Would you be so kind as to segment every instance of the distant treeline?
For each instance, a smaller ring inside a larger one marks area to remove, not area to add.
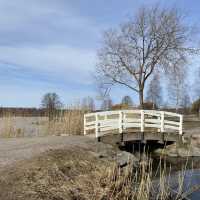
[[[7,116],[25,117],[48,117],[48,110],[44,108],[28,108],[10,107],[0,107],[0,117]],[[68,114],[73,112],[74,113],[79,113],[81,111],[85,112],[89,112],[85,110],[84,111],[80,109],[55,109],[54,112],[54,116],[62,116],[67,113]]]
[[[10,107],[0,107],[0,117],[5,116],[9,116],[34,117],[43,117],[48,116],[47,111],[45,108],[28,108]],[[176,112],[186,114],[190,113],[189,109],[186,111],[185,109],[181,108],[177,110],[173,108],[163,108],[159,110],[163,110],[172,112]],[[60,110],[56,110],[55,115],[62,115],[69,112],[80,112],[80,110],[78,109],[64,109]],[[120,107],[121,108],[116,107],[118,108],[112,107],[114,108],[112,108],[108,110],[124,109]],[[147,107],[143,109],[152,109]],[[139,109],[137,108],[131,108],[134,109]],[[101,110],[95,110],[98,111],[103,111]],[[85,111],[88,112],[90,111]]]
[[[46,110],[41,108],[22,108],[16,107],[18,108],[14,107],[0,107],[0,117],[9,115],[16,116],[33,117],[38,117],[42,116],[41,117],[46,115]]]

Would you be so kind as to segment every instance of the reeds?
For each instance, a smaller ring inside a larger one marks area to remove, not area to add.
[[[54,116],[53,119],[49,121],[47,117],[30,117],[16,116],[12,113],[7,113],[3,115],[0,119],[0,137],[19,137],[30,136],[28,137],[36,136],[59,135],[79,135],[83,134],[83,116],[86,111],[78,104],[68,106],[66,109],[58,111]]]
[[[49,121],[47,121],[45,126],[44,129],[46,129],[46,135],[82,135],[83,133],[84,114],[86,111],[82,109],[80,105],[76,104],[77,105],[68,106],[65,110],[61,111],[57,114],[54,116],[53,120]]]
[[[24,136],[24,132],[23,127],[17,127],[16,124],[16,120],[15,116],[11,115],[13,114],[6,113],[1,119],[0,117],[0,137],[22,137]]]
[[[160,162],[156,170],[158,174],[156,174],[152,167],[152,159],[145,160],[147,161],[142,161],[137,169],[134,169],[132,165],[129,165],[123,169],[122,169],[115,165],[110,166],[112,167],[98,169],[98,166],[93,174],[94,178],[90,179],[87,176],[87,180],[83,181],[83,179],[78,180],[73,186],[74,188],[78,187],[80,189],[81,193],[78,194],[80,199],[88,200],[92,199],[97,200],[182,200],[187,193],[184,189],[184,174],[186,170],[185,165],[182,171],[176,176],[172,174],[171,170],[166,169],[165,161],[160,161]],[[76,193],[74,195],[75,199],[76,199]],[[173,186],[176,185],[176,187]]]

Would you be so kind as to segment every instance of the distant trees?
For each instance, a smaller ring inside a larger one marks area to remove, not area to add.
[[[195,93],[198,99],[199,97],[200,99],[200,67],[199,67],[196,74],[196,78],[194,88],[195,86]]]
[[[46,93],[42,98],[42,103],[41,101],[42,106],[46,111],[47,115],[49,119],[49,121],[53,120],[55,115],[57,111],[57,110],[61,109],[63,105],[61,101],[59,96],[55,93]]]
[[[176,110],[177,111],[180,106],[181,108],[182,100],[183,100],[186,89],[185,81],[184,77],[184,73],[182,71],[181,73],[177,73],[173,74],[174,75],[169,78],[168,89],[168,93],[169,99],[170,99],[172,104],[175,106]]]
[[[82,108],[85,110],[90,111],[94,111],[95,109],[95,103],[93,98],[88,96],[88,97],[83,98],[82,103]]]
[[[200,116],[200,98],[198,99],[192,103],[192,106],[191,111],[194,113],[199,114],[199,118]]]
[[[160,82],[160,78],[158,74],[155,74],[149,84],[148,90],[147,93],[147,100],[148,102],[152,102],[152,108],[154,109],[161,104],[162,100],[162,90]]]
[[[191,99],[188,93],[186,92],[188,91],[185,91],[182,98],[181,107],[183,108],[184,112],[184,113],[188,113],[190,110],[191,103]]]
[[[196,95],[198,99],[193,105],[192,108],[196,109],[197,111],[198,109],[199,116],[200,118],[200,66],[198,69],[197,75],[197,79],[195,84],[196,86]]]
[[[157,109],[157,105],[154,103],[150,101],[146,101],[145,103],[144,101],[144,109],[150,110],[153,109]]]
[[[195,49],[188,47],[189,43],[191,47],[190,39],[194,37],[190,27],[185,22],[181,14],[175,9],[169,9],[165,8],[163,9],[157,6],[153,6],[152,8],[141,8],[137,13],[133,19],[122,24],[115,30],[112,29],[105,32],[102,48],[98,51],[98,63],[96,68],[97,80],[108,88],[115,84],[124,86],[138,93],[141,107],[143,109],[144,99],[144,89],[147,81],[155,72],[158,73],[164,72],[166,75],[171,72],[177,74],[182,71],[189,55],[196,53]]]
[[[111,99],[109,95],[107,96],[102,100],[101,109],[102,110],[111,110],[111,109],[113,105],[112,99]]]
[[[123,105],[127,105],[129,107],[133,106],[133,102],[130,96],[126,95],[128,96],[124,96],[122,99],[121,104]]]

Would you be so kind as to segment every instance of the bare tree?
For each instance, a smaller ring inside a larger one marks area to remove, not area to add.
[[[179,110],[177,109],[181,107],[181,104],[184,97],[184,95],[186,88],[184,76],[184,75],[183,71],[182,73],[178,73],[172,74],[174,75],[169,78],[168,90],[168,94],[172,104],[175,106],[177,112]]]
[[[122,99],[122,102],[121,103],[126,105],[130,107],[133,106],[133,102],[130,96],[126,95],[128,96],[124,96]]]
[[[133,19],[119,26],[119,28],[115,30],[109,30],[105,32],[102,47],[98,53],[98,63],[96,69],[97,73],[96,77],[99,82],[108,87],[110,87],[115,84],[122,85],[131,89],[139,94],[140,106],[143,107],[144,99],[144,90],[146,82],[154,72],[167,72],[176,70],[177,71],[182,70],[180,63],[185,63],[187,60],[190,52],[192,54],[196,52],[195,50],[188,47],[189,41],[192,38],[193,34],[190,27],[186,25],[183,16],[175,9],[163,9],[158,6],[155,6],[151,8],[141,8]]]
[[[85,110],[90,111],[94,111],[95,109],[95,103],[93,98],[88,96],[88,97],[83,98],[82,103],[82,108]]]
[[[195,90],[195,98],[197,98],[196,102],[193,103],[192,108],[193,110],[197,109],[198,106],[198,111],[199,117],[200,119],[200,104],[198,104],[200,101],[200,67],[198,67],[195,78],[194,86]]]
[[[102,102],[101,109],[104,110],[110,110],[112,108],[113,104],[112,100],[108,94],[103,100]]]
[[[153,103],[153,109],[154,109],[161,104],[162,100],[162,89],[161,87],[159,74],[156,73],[153,77],[149,84],[149,85],[147,93],[147,100]]]
[[[200,98],[200,66],[197,71],[196,78],[195,84],[194,82],[195,91],[197,98]]]
[[[185,91],[182,98],[181,106],[184,110],[184,113],[187,113],[188,112],[191,105],[191,100],[189,94],[188,95],[187,91]]]
[[[46,109],[46,112],[49,119],[49,121],[53,120],[55,115],[57,111],[57,110],[61,109],[61,108],[63,105],[61,101],[59,96],[55,93],[47,93],[43,96],[42,101],[42,107]]]

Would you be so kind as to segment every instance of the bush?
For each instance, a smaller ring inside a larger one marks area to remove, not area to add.
[[[195,101],[192,103],[191,112],[197,114],[199,113],[200,107],[200,97],[199,99]]]
[[[126,104],[124,104],[120,103],[122,104],[117,104],[113,105],[111,109],[114,110],[121,110],[130,108],[130,106]]]
[[[151,109],[149,110],[153,109],[157,109],[158,108],[157,105],[152,102],[148,101],[146,103],[145,101],[143,105],[144,109]]]

